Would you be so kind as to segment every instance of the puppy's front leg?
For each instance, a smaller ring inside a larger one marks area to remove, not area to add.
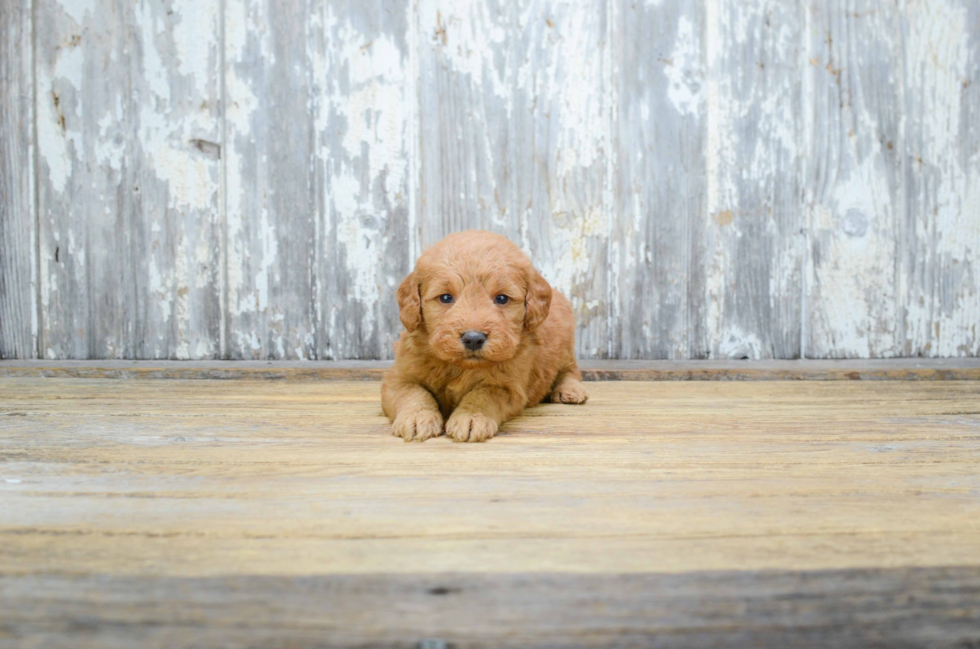
[[[432,394],[424,387],[416,383],[390,381],[386,379],[382,386],[382,404],[384,412],[392,421],[393,435],[401,437],[406,441],[423,441],[431,437],[440,436],[443,432],[443,418]]]
[[[467,442],[482,442],[493,437],[501,424],[520,413],[524,405],[524,396],[503,387],[481,387],[470,392],[461,401],[446,423],[446,434],[456,441]]]

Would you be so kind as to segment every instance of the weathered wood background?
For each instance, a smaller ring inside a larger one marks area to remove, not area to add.
[[[223,0],[0,0],[0,357],[70,358],[388,358],[400,327],[392,294],[420,250],[452,230],[474,227],[504,232],[530,252],[547,278],[572,298],[579,317],[579,353],[592,358],[738,358],[968,356],[980,354],[980,5],[970,0]]]

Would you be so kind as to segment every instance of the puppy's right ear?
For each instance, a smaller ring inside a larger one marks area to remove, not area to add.
[[[403,281],[400,285],[397,291],[397,299],[399,307],[399,312],[400,320],[408,331],[412,332],[418,329],[422,323],[420,292],[420,286],[417,281],[415,272],[411,272]]]

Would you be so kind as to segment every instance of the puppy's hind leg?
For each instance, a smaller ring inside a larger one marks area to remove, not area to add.
[[[579,378],[569,371],[565,371],[558,376],[555,382],[553,390],[548,399],[553,403],[579,404],[586,403],[588,396],[585,387]]]

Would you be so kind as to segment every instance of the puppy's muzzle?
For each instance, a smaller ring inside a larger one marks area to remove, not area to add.
[[[472,331],[467,331],[460,337],[465,348],[471,351],[476,351],[482,348],[488,336],[482,332]]]

